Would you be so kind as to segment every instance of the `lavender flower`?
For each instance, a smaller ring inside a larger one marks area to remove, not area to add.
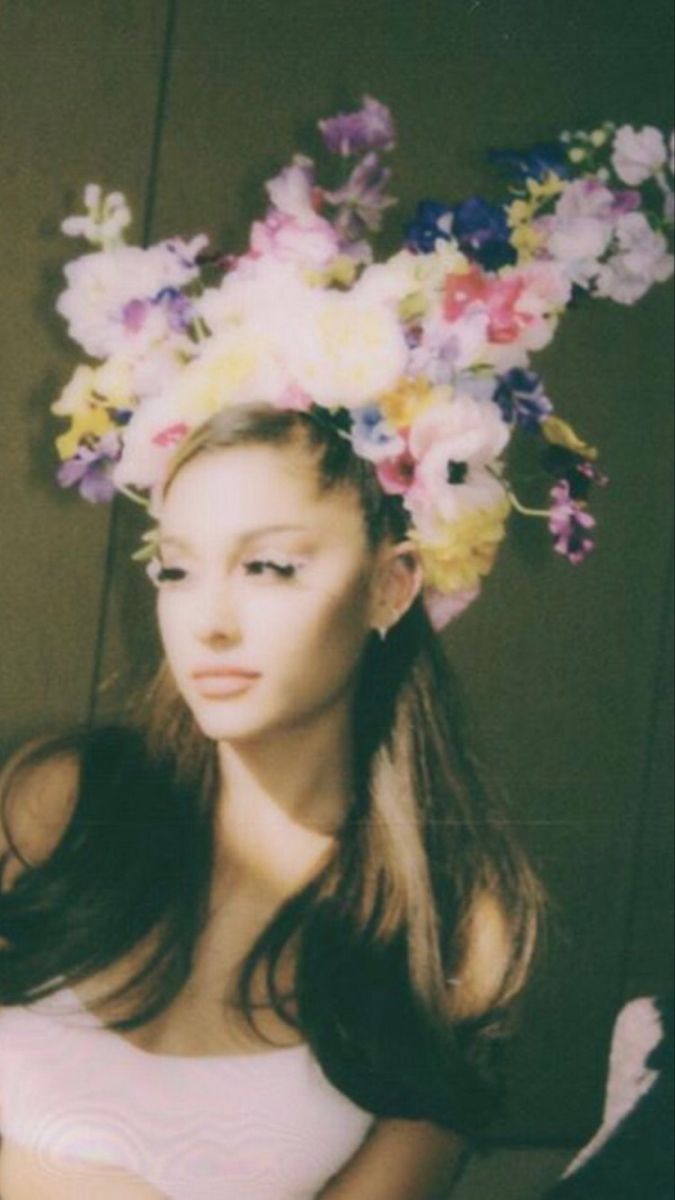
[[[383,212],[397,201],[384,193],[391,177],[391,171],[383,166],[377,154],[369,153],[354,168],[345,184],[339,189],[324,193],[324,201],[338,209],[333,224],[343,243],[353,243],[359,241],[369,232],[376,232],[381,227]]]
[[[121,450],[120,438],[114,433],[104,435],[92,449],[82,443],[74,456],[61,465],[57,474],[57,481],[62,488],[76,486],[84,499],[92,503],[103,503],[112,501],[116,490],[112,477],[111,467],[120,458]]]
[[[362,108],[352,113],[341,113],[333,117],[319,121],[318,125],[328,149],[345,157],[354,156],[370,150],[391,150],[395,144],[395,131],[391,114],[388,108],[370,96],[365,96]]]

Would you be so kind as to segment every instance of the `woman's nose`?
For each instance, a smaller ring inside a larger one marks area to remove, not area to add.
[[[225,641],[235,641],[240,637],[241,627],[236,604],[230,590],[223,585],[207,591],[202,600],[197,628],[199,639],[208,644]]]

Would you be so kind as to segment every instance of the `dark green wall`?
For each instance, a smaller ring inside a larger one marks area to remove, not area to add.
[[[53,487],[48,404],[76,359],[50,309],[70,246],[55,235],[58,223],[89,179],[128,191],[142,227],[155,236],[208,230],[219,245],[240,246],[250,219],[262,204],[261,184],[312,131],[313,120],[370,92],[393,107],[398,123],[397,190],[406,212],[421,194],[452,200],[495,185],[482,157],[489,146],[529,143],[566,127],[583,127],[603,119],[666,124],[671,112],[673,23],[670,3],[578,0],[217,0],[0,0],[0,263],[0,357],[2,368],[0,738],[6,746],[36,729],[84,718],[95,690],[99,712],[114,710],[135,678],[152,664],[155,642],[149,626],[151,598],[142,574],[127,562],[137,531],[133,512],[93,510]],[[513,1088],[506,1134],[523,1139],[552,1140],[581,1137],[597,1120],[612,1015],[626,996],[663,987],[670,977],[672,803],[669,736],[671,555],[672,288],[665,286],[631,310],[597,302],[571,314],[541,363],[557,406],[601,446],[613,485],[598,497],[599,549],[583,568],[572,569],[545,550],[540,529],[517,529],[480,603],[450,629],[446,639],[477,719],[482,751],[510,795],[512,816],[542,869],[551,893],[551,934],[512,1057]]]

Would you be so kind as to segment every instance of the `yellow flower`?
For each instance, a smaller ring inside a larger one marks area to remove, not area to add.
[[[581,440],[570,425],[558,417],[551,416],[545,418],[541,423],[541,428],[545,438],[551,444],[561,446],[577,454],[590,460],[595,460],[598,456],[598,449],[590,446]]]
[[[499,545],[505,535],[505,525],[510,509],[510,502],[506,498],[493,508],[473,511],[454,521],[446,523],[440,530],[441,540],[432,544],[423,542],[411,535],[417,542],[426,584],[447,593],[476,586],[482,577],[488,574],[493,565]]]
[[[434,398],[434,391],[428,380],[422,377],[416,378],[410,378],[404,377],[395,388],[379,397],[377,403],[386,419],[397,428],[406,428],[430,406]]]
[[[399,305],[398,309],[401,320],[405,322],[411,322],[421,318],[426,314],[428,307],[428,300],[422,290],[409,293],[403,298]]]
[[[523,224],[530,221],[536,211],[536,204],[530,201],[529,202],[522,199],[516,199],[509,207],[507,211],[508,224],[513,227]]]
[[[598,128],[591,133],[590,138],[592,145],[599,148],[606,144],[608,137],[607,131],[601,128]]]
[[[553,197],[561,193],[564,189],[564,182],[556,173],[551,171],[543,182],[532,179],[528,179],[527,183],[528,191],[533,199],[545,199]]]
[[[577,164],[583,162],[587,156],[586,150],[582,147],[573,147],[569,152],[568,156],[571,162]]]
[[[334,259],[324,271],[308,270],[303,273],[303,277],[309,285],[325,288],[334,285],[349,287],[353,284],[357,273],[357,265],[354,259],[346,255],[340,255]]]
[[[56,439],[56,445],[59,456],[63,460],[69,459],[75,454],[80,443],[88,438],[98,439],[118,428],[113,420],[108,409],[100,403],[93,402],[82,406],[72,415],[70,430]]]
[[[83,365],[79,366],[57,400],[51,406],[51,411],[57,415],[66,416],[73,416],[81,410],[87,410],[91,405],[118,408],[134,408],[136,403],[132,392],[130,369],[127,361],[112,357],[98,368]]]
[[[518,252],[521,259],[528,259],[534,256],[537,249],[541,246],[545,239],[544,235],[532,226],[524,224],[513,230],[510,239],[511,243]]]

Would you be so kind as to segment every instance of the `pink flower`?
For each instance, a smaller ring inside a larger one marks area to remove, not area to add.
[[[278,400],[271,401],[275,407],[285,410],[303,412],[308,412],[311,408],[314,402],[310,394],[298,385],[292,382],[280,395]]]
[[[531,323],[532,317],[528,314],[518,312],[517,307],[525,286],[523,280],[514,274],[513,276],[501,278],[490,283],[486,298],[489,316],[488,335],[490,341],[497,344],[507,344],[517,340],[523,325]]]
[[[483,310],[488,318],[488,341],[499,346],[517,341],[522,331],[533,319],[531,314],[520,310],[519,304],[526,287],[525,281],[520,272],[514,271],[507,275],[487,275],[476,265],[465,275],[448,275],[446,282],[446,292],[444,296],[443,315],[450,324],[461,319],[470,311]]]
[[[323,218],[317,215],[302,219],[273,210],[264,221],[255,222],[252,226],[248,258],[272,258],[278,261],[321,269],[327,266],[339,252],[338,237],[331,224]]]
[[[549,530],[553,535],[555,552],[563,555],[574,565],[581,563],[594,548],[594,542],[587,532],[595,526],[595,519],[576,501],[571,498],[571,491],[569,481],[564,478],[552,488],[551,495],[553,500],[549,520]]]
[[[424,588],[422,595],[425,609],[434,630],[438,632],[463,612],[480,594],[480,586],[460,589],[450,593],[446,593],[431,587]]]
[[[292,163],[266,184],[266,189],[273,207],[278,213],[304,221],[311,219],[316,212],[320,201],[320,189],[316,186],[313,162],[302,155],[296,155]]]
[[[488,278],[479,266],[472,266],[468,273],[460,275],[451,274],[446,277],[443,313],[447,321],[452,322],[462,317],[471,305],[484,302],[487,294]]]
[[[184,422],[175,422],[161,430],[151,438],[152,444],[162,448],[174,447],[184,440],[189,431],[188,425]]]
[[[383,491],[388,494],[406,495],[415,478],[416,461],[407,446],[405,450],[395,458],[386,460],[376,465],[376,473]]]

